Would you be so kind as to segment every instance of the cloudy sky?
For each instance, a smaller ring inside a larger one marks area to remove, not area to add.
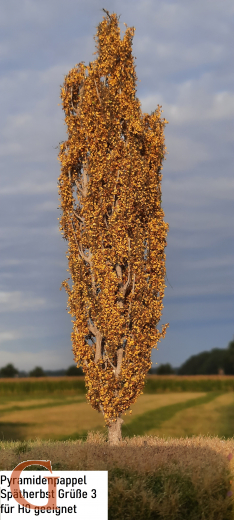
[[[0,57],[1,61],[0,96],[1,107],[0,130],[0,163],[1,167],[0,202],[0,367],[11,361],[20,370],[29,370],[38,365],[46,369],[66,368],[73,363],[70,334],[72,330],[71,317],[66,310],[66,292],[59,290],[61,283],[67,276],[66,242],[62,239],[58,225],[59,216],[57,182],[60,172],[56,146],[67,137],[60,101],[60,86],[69,70],[82,60],[87,64],[95,59],[95,44],[93,37],[104,15],[102,8],[120,14],[120,29],[125,31],[124,23],[135,28],[133,51],[139,83],[137,93],[144,112],[151,112],[160,104],[169,123],[164,129],[168,153],[163,167],[162,204],[170,228],[166,252],[167,282],[162,323],[170,322],[166,337],[151,354],[154,364],[168,362],[177,367],[191,355],[217,347],[226,348],[234,333],[234,236],[233,221],[234,177],[233,173],[234,103],[234,0],[128,0],[3,0],[1,7]]]

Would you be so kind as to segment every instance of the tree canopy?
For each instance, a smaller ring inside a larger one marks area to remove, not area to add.
[[[60,221],[60,229],[68,245],[67,257],[72,286],[68,282],[69,278],[62,283],[68,294],[69,313],[74,316],[72,337],[73,351],[77,365],[83,368],[88,389],[87,397],[93,408],[102,412],[108,425],[117,419],[136,401],[144,385],[144,379],[151,365],[151,351],[165,335],[168,324],[162,326],[161,332],[156,328],[162,314],[165,283],[165,252],[168,224],[163,221],[164,214],[161,204],[162,163],[166,150],[164,143],[164,127],[167,121],[161,118],[160,106],[150,115],[141,111],[140,102],[136,96],[136,75],[131,46],[135,28],[127,28],[121,40],[117,14],[107,14],[98,26],[95,38],[98,57],[86,67],[83,61],[70,70],[61,89],[62,106],[67,127],[68,139],[60,145],[61,174],[59,178],[59,191],[62,214]]]
[[[14,364],[8,363],[4,368],[3,366],[0,370],[0,377],[5,378],[10,378],[15,377],[17,376],[19,372],[13,365]]]

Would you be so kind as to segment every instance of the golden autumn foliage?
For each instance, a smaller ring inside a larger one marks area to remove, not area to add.
[[[168,324],[164,325],[161,332],[156,328],[162,314],[165,283],[165,249],[168,224],[163,221],[164,213],[161,207],[161,195],[162,163],[166,149],[164,145],[164,126],[168,121],[161,119],[160,106],[150,115],[141,111],[140,103],[136,96],[136,84],[137,80],[132,52],[132,41],[135,28],[127,28],[121,40],[117,14],[110,15],[106,10],[106,16],[98,26],[96,37],[97,58],[86,67],[83,62],[76,65],[66,76],[61,92],[62,106],[67,127],[68,139],[60,145],[61,174],[58,183],[62,214],[59,227],[68,245],[67,258],[72,281],[72,288],[68,283],[69,278],[62,283],[68,294],[69,313],[74,316],[72,337],[73,349],[76,363],[84,369],[87,389],[87,397],[93,408],[103,413],[107,426],[116,421],[136,400],[143,388],[145,377],[151,365],[151,351],[165,334]]]

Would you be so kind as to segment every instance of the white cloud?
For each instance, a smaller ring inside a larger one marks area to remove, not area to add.
[[[229,300],[222,298],[223,294],[215,293],[208,294],[213,297],[209,301],[204,297],[209,295],[206,293],[202,295],[194,293],[179,294],[184,298],[184,301],[173,300],[166,302],[164,302],[165,306],[163,313],[163,323],[169,321],[169,326],[171,320],[171,327],[173,327],[172,322],[180,323],[183,328],[183,323],[190,322],[196,322],[198,327],[209,320],[215,321],[216,320],[231,320],[233,315],[234,305],[231,306]],[[202,297],[189,302],[184,297],[200,296]]]
[[[213,121],[232,120],[234,115],[234,91],[222,90],[224,91],[215,91],[215,80],[214,73],[208,73],[206,72],[198,78],[190,79],[175,85],[174,100],[170,104],[162,93],[149,94],[141,99],[142,107],[143,112],[150,112],[156,109],[158,104],[162,106],[163,113],[162,116],[166,118],[171,125],[181,126],[188,123],[193,125],[199,123],[208,122],[213,123]]]
[[[50,193],[55,193],[57,188],[56,183],[51,181],[45,182],[38,182],[37,176],[34,171],[32,180],[25,179],[25,181],[21,175],[21,182],[7,185],[0,188],[0,195],[24,194],[24,195]],[[42,180],[44,176],[42,173]]]
[[[177,99],[177,103],[171,104],[164,102],[163,105],[164,112],[166,115],[166,119],[170,120],[171,124],[182,125],[189,123],[194,124],[198,122],[208,122],[227,120],[232,120],[234,115],[234,92],[223,92],[211,93],[207,90],[203,89],[198,90],[196,87],[196,81],[190,81],[186,94],[183,98],[183,93],[181,92]],[[180,90],[186,92],[186,89],[182,85]]]
[[[175,299],[179,296],[197,296],[200,303],[205,295],[227,295],[228,304],[224,311],[230,312],[230,299],[231,283],[224,276],[224,271],[230,272],[232,262],[230,244],[233,239],[233,229],[230,211],[234,185],[232,172],[234,131],[232,124],[234,114],[233,67],[233,0],[177,0],[159,0],[156,5],[154,0],[138,0],[127,3],[120,0],[108,8],[120,15],[120,28],[124,29],[123,22],[136,27],[133,43],[133,53],[137,58],[137,74],[141,82],[138,88],[143,111],[151,112],[160,104],[169,123],[165,128],[166,144],[169,153],[163,165],[162,204],[169,227],[167,253],[170,264],[177,257],[175,268],[178,277],[175,282],[167,273],[174,290],[168,284],[167,295],[174,298],[169,308],[172,317],[179,308]],[[3,6],[0,23],[4,25],[0,54],[3,61],[3,71],[0,83],[0,96],[2,103],[0,138],[0,153],[3,166],[0,188],[2,219],[0,231],[1,245],[4,249],[4,260],[9,256],[8,269],[3,274],[0,298],[0,312],[6,312],[5,318],[11,321],[11,312],[25,310],[19,317],[21,325],[28,324],[28,310],[39,309],[42,314],[61,304],[53,291],[52,279],[58,269],[64,268],[65,254],[58,260],[53,255],[51,238],[56,236],[58,248],[66,248],[56,219],[52,221],[53,215],[48,213],[39,228],[36,224],[42,217],[41,211],[54,211],[56,206],[57,188],[56,182],[60,172],[56,146],[67,137],[63,111],[60,105],[60,86],[69,70],[80,61],[94,60],[95,45],[93,38],[97,24],[103,19],[102,4],[89,0],[80,4],[75,0],[67,0],[64,11],[64,0],[21,0],[8,0]],[[26,351],[23,334],[19,353],[9,353],[3,341],[17,350],[20,331],[2,330],[0,336],[6,362],[24,360],[21,369],[30,358],[29,370],[37,364],[41,365],[48,351],[32,354]],[[20,279],[21,265],[27,263],[30,277],[35,276],[36,287],[40,284],[40,271],[34,266],[42,263],[48,271],[48,285],[41,287],[40,298],[36,293],[24,291],[24,278]],[[185,305],[180,311],[180,320],[192,319],[193,308]],[[212,307],[203,306],[197,316],[204,320],[212,318]],[[51,358],[51,365],[63,366],[67,358],[60,358],[56,351]],[[45,338],[46,325],[30,332],[30,341],[38,337],[38,332]],[[50,241],[50,256],[45,257],[45,241]],[[10,272],[17,276],[17,291],[13,280],[7,278]],[[55,332],[51,329],[47,334],[55,346]],[[53,301],[47,303],[47,296],[52,287]],[[220,319],[220,330],[226,331],[226,322]],[[178,248],[183,250],[184,263],[180,262]],[[196,260],[188,260],[192,251]],[[207,334],[214,334],[207,325]],[[58,330],[63,334],[63,322]],[[188,335],[181,344],[187,344]],[[209,259],[203,258],[204,250]],[[184,277],[192,282],[187,284]]]
[[[19,350],[15,352],[12,352],[4,350],[0,351],[0,368],[11,362],[18,370],[31,371],[34,367],[39,366],[46,370],[54,370],[63,368],[67,369],[69,365],[74,364],[74,362],[69,352],[69,359],[68,356],[67,349],[64,349],[64,353],[60,351],[54,350],[40,350],[39,352],[35,352],[25,351]]]
[[[32,116],[31,114],[23,113],[22,114],[12,115],[9,116],[9,126],[11,129],[12,130],[20,131],[25,127],[29,125],[29,122],[30,124],[32,120]],[[5,135],[8,137],[9,130],[6,127],[5,131]]]
[[[213,228],[213,218],[218,221],[218,225],[222,225],[222,223],[226,223],[226,215],[219,211],[220,205],[222,201],[233,201],[234,177],[230,177],[223,175],[218,178],[212,178],[209,174],[201,176],[198,172],[196,175],[190,175],[189,172],[186,176],[176,177],[168,177],[164,173],[163,182],[163,200],[165,199],[169,212],[171,205],[180,207],[180,211],[175,211],[180,219],[183,211],[187,212],[188,206],[191,211],[187,216],[188,220],[195,219],[202,219],[205,214],[209,215],[209,219],[212,220],[210,224]],[[195,216],[194,214],[194,209],[199,208],[199,210]],[[200,212],[203,207],[203,216]],[[217,208],[217,200],[219,202]],[[173,215],[173,222],[175,215]],[[216,214],[213,216],[213,212]]]
[[[4,332],[0,332],[0,343],[5,343],[7,341],[13,341],[17,340],[22,337],[21,333],[16,331],[2,331]],[[1,355],[0,358],[1,360]]]
[[[30,160],[34,162],[49,161],[53,156],[53,161],[56,162],[56,158],[59,150],[55,149],[59,142],[66,138],[66,133],[63,127],[63,114],[61,108],[57,106],[60,101],[60,84],[62,84],[64,79],[62,73],[67,73],[66,68],[61,66],[49,68],[41,71],[33,70],[27,70],[14,72],[10,72],[0,81],[0,96],[5,99],[4,110],[2,114],[0,156],[8,156],[17,155],[20,161],[28,162]],[[17,110],[12,110],[12,105],[17,105]]]
[[[45,238],[45,226],[27,227],[27,233],[25,238],[25,233],[22,232],[22,226],[15,226],[13,225],[8,227],[8,226],[0,228],[0,240],[4,240],[6,244],[12,244],[12,240],[14,240],[15,244],[19,244],[18,240],[23,241],[25,245],[29,245],[31,251],[33,238],[34,239],[40,240],[41,237]],[[59,234],[61,236],[59,229],[59,226],[48,225],[46,228],[46,237],[48,238]],[[25,222],[28,221],[28,216]]]
[[[152,35],[142,38],[140,38],[136,45],[136,52],[138,51],[148,53],[151,57],[151,61],[153,62],[170,64],[170,72],[182,72],[186,67],[193,68],[207,64],[215,63],[221,59],[225,52],[225,46],[217,43],[206,41],[197,42],[193,45],[184,46],[184,42],[181,37],[181,42],[172,37],[168,41],[165,37],[165,40],[161,42],[157,41],[152,45]]]
[[[18,265],[23,262],[20,262],[22,261],[16,259],[12,259],[8,258],[8,259],[4,261],[4,260],[1,261],[1,265],[2,267],[5,266],[11,266]]]
[[[217,297],[220,296],[228,296],[233,295],[234,288],[233,284],[227,281],[223,282],[223,283],[219,281],[215,282],[208,282],[204,281],[203,284],[200,280],[197,284],[187,284],[185,287],[180,284],[173,284],[172,289],[168,283],[166,283],[167,287],[165,295],[171,299],[176,299],[180,297],[206,296],[210,296],[213,295]],[[228,302],[227,304],[230,309],[230,305]],[[233,305],[233,311],[234,309],[234,303]],[[203,315],[206,316],[206,313]],[[184,267],[186,268],[186,264]]]
[[[183,134],[177,135],[174,133],[166,137],[165,143],[167,148],[166,160],[163,164],[163,169],[172,172],[185,172],[189,170],[200,163],[204,162],[208,162],[211,157],[211,154],[209,150],[208,143],[203,143],[202,140],[194,139],[193,138]]]
[[[1,16],[1,26],[6,27],[11,23],[14,27],[18,27],[26,24],[26,23],[35,24],[42,29],[49,21],[48,17],[52,21],[53,10],[50,5],[52,3],[45,2],[42,0],[38,3],[32,0],[21,0],[20,4],[14,0],[7,0],[9,1],[2,5]]]
[[[233,231],[228,229],[227,231],[225,228],[225,236],[223,228],[211,233],[210,230],[205,228],[205,223],[203,218],[203,229],[200,228],[197,232],[191,232],[190,228],[186,229],[184,224],[183,233],[180,234],[180,229],[176,229],[177,233],[173,233],[172,231],[174,224],[172,219],[166,218],[166,221],[168,221],[171,228],[171,233],[170,230],[167,238],[167,242],[168,246],[166,250],[167,257],[170,254],[170,258],[174,257],[173,256],[173,251],[183,251],[183,253],[186,257],[189,250],[193,250],[198,252],[198,254],[203,253],[204,249],[207,249],[211,247],[218,247],[221,240],[225,237],[226,240],[230,238],[232,241],[233,237]],[[184,219],[187,217],[184,215]],[[207,223],[209,222],[207,218]],[[170,247],[170,253],[169,252]],[[191,275],[192,278],[192,272]]]
[[[8,42],[4,41],[6,42],[1,42],[0,45],[0,55],[1,59],[3,59],[9,55],[10,50],[10,46]]]
[[[16,155],[20,154],[22,150],[22,146],[18,142],[14,142],[10,141],[12,142],[7,142],[1,145],[0,143],[0,156],[4,157],[5,156],[9,156]]]
[[[34,211],[42,211],[42,212],[46,211],[51,211],[55,212],[58,206],[58,203],[60,202],[49,200],[36,204],[34,207]],[[53,192],[55,191],[53,188]],[[54,189],[54,186],[53,187]]]
[[[183,270],[184,268],[188,269],[192,268],[199,269],[210,269],[225,268],[229,267],[233,268],[234,264],[234,256],[229,255],[225,256],[220,255],[222,256],[212,256],[208,258],[199,259],[195,260],[186,260],[186,262],[183,266]]]
[[[0,291],[0,312],[8,312],[37,310],[38,309],[45,308],[46,304],[46,298],[37,298],[30,295],[30,294],[19,291],[14,291],[8,292]]]

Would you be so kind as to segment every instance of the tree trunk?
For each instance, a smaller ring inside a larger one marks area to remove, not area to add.
[[[122,440],[121,427],[123,420],[119,416],[116,421],[111,421],[108,427],[108,441],[110,445],[118,445],[121,440]]]

